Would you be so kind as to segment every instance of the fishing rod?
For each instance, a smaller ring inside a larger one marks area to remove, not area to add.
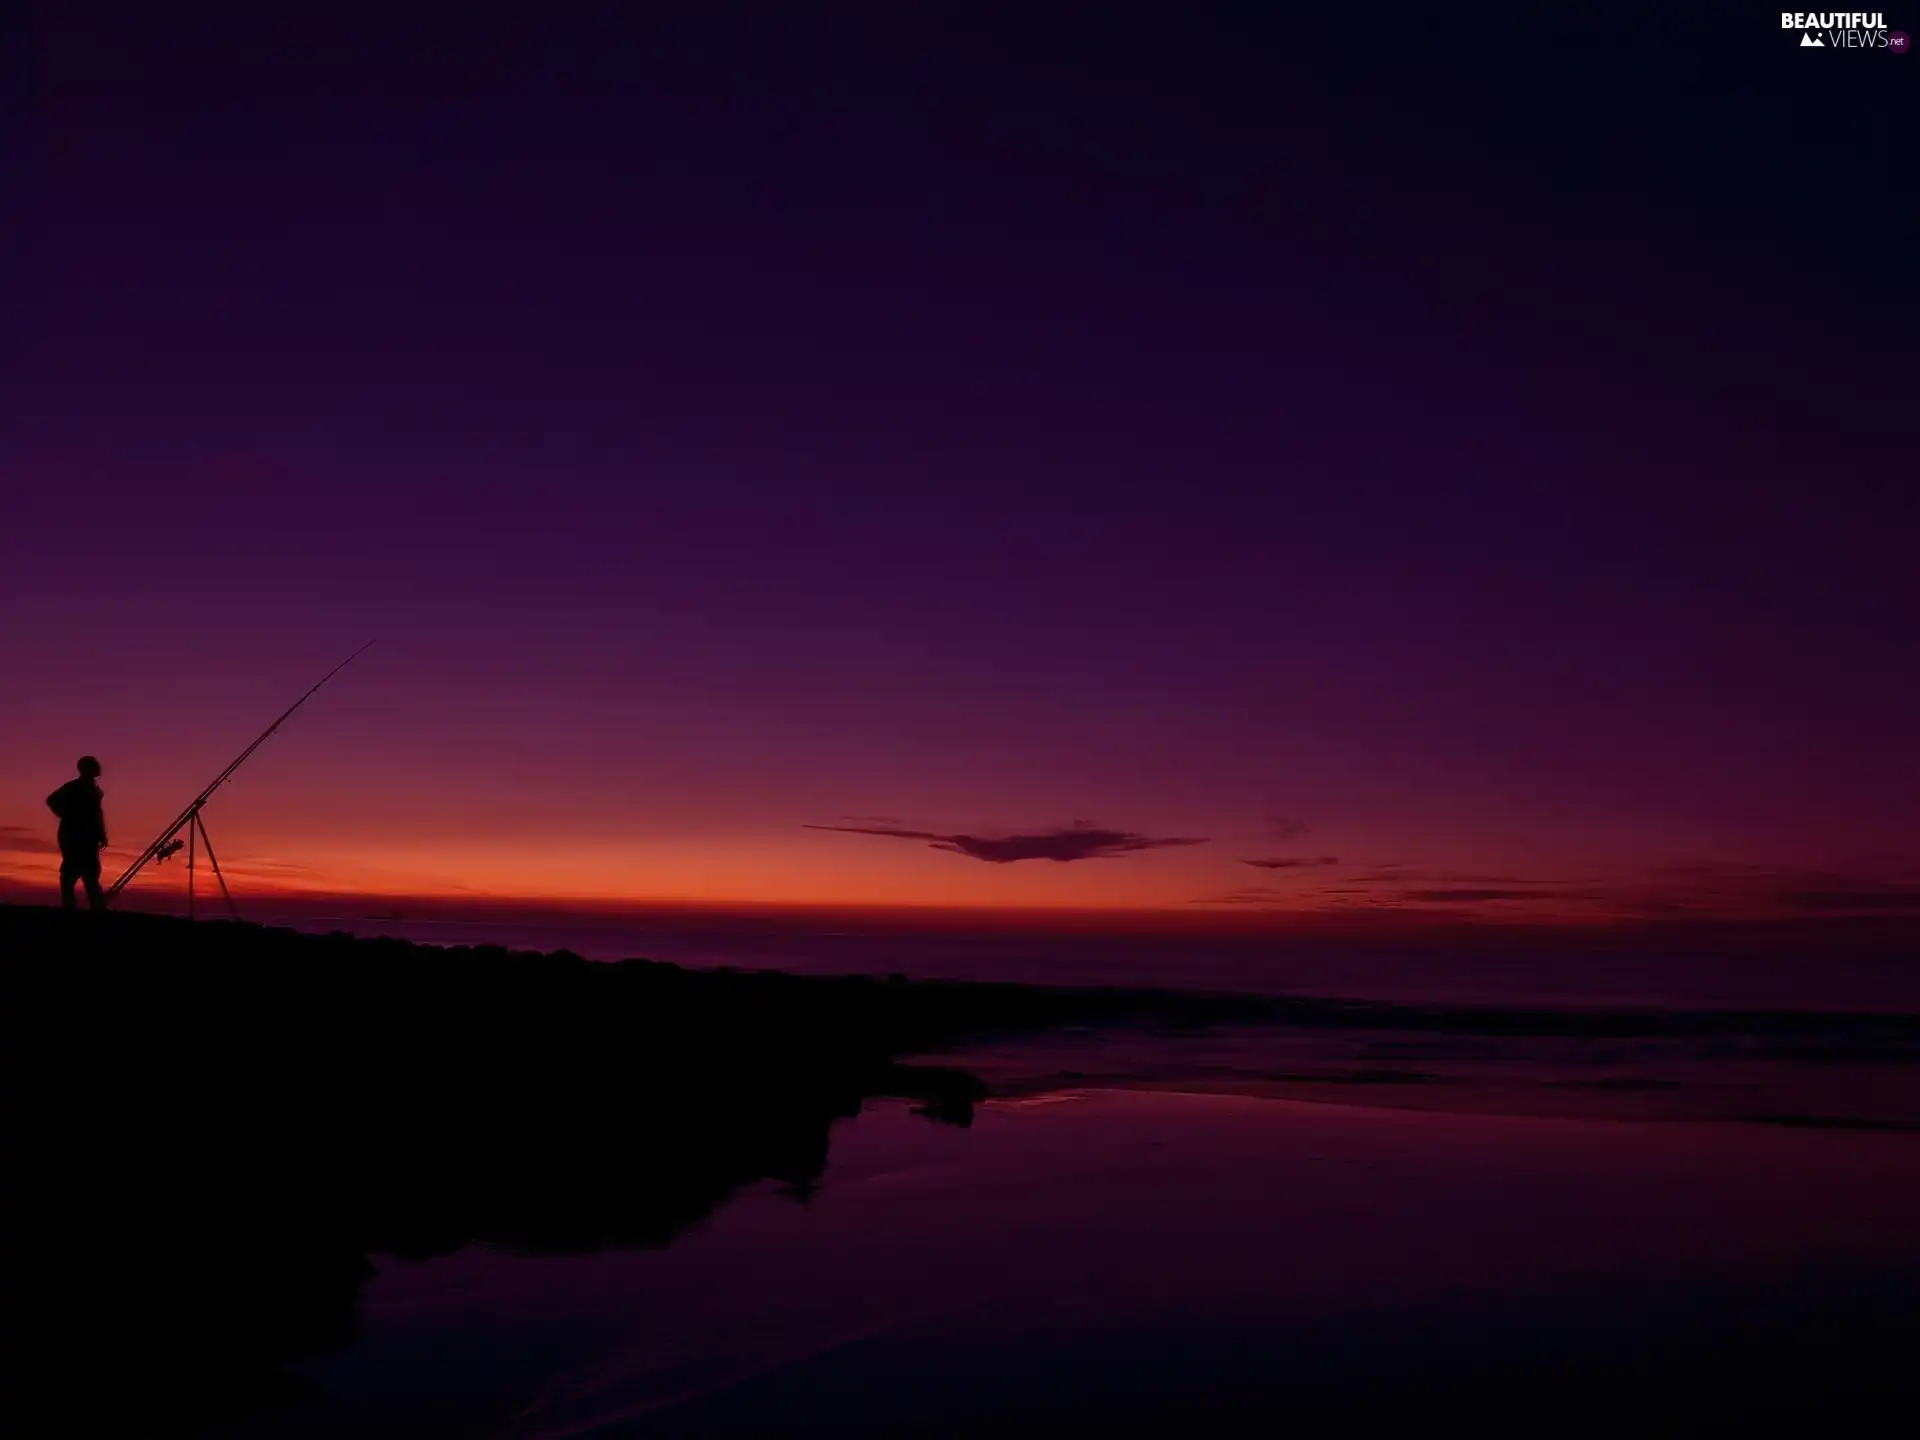
[[[163,862],[184,847],[189,848],[189,914],[191,919],[194,905],[193,880],[196,840],[204,846],[230,912],[238,917],[199,812],[214,793],[247,759],[325,684],[375,643],[371,640],[333,668],[301,696],[233,760],[141,853],[105,894],[109,904],[150,861]],[[189,831],[186,842],[177,838],[183,828]]]

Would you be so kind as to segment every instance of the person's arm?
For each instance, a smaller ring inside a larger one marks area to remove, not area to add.
[[[67,787],[63,785],[50,794],[47,798],[48,807],[56,816],[65,819],[64,805]]]

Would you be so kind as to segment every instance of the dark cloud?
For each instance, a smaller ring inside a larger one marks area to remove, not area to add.
[[[1879,944],[1920,938],[1920,864],[1891,859],[1823,869],[1741,864],[1672,866],[1610,876],[1564,874],[1558,878],[1440,872],[1407,865],[1376,866],[1326,885],[1284,866],[1274,883],[1235,889],[1194,902],[1305,930],[1323,926],[1327,933],[1417,933],[1425,926],[1435,935],[1454,935],[1507,926],[1564,927],[1569,934],[1661,935],[1673,931],[1741,944],[1771,936],[1796,942],[1870,936]]]
[[[803,828],[925,841],[933,847],[989,863],[1001,864],[1038,859],[1063,863],[1116,856],[1148,850],[1206,843],[1204,838],[1154,837],[1078,824],[1035,833],[990,837],[909,829],[895,826],[853,825],[808,825]]]
[[[1474,914],[1455,907],[1480,901],[1580,898],[1575,892],[1519,892],[1452,889],[1400,893],[1384,897],[1377,891],[1330,887],[1302,891],[1271,887],[1251,887],[1205,897],[1191,903],[1206,905],[1273,908],[1296,916],[1346,919],[1372,917],[1382,921],[1403,921],[1410,918],[1429,917],[1438,922],[1458,923]]]
[[[1783,912],[1799,916],[1891,915],[1920,913],[1920,880],[1911,864],[1867,864],[1847,870],[1798,869],[1754,864],[1700,864],[1666,867],[1642,882],[1636,908],[1709,914],[1739,912],[1760,915]]]
[[[1717,883],[1763,881],[1788,875],[1804,873],[1756,863],[1722,862],[1700,862],[1696,863],[1679,863],[1662,866],[1655,873],[1656,878],[1667,881],[1695,881]]]
[[[1372,867],[1353,876],[1353,883],[1384,886],[1420,883],[1442,886],[1528,887],[1563,883],[1508,874],[1457,873],[1431,870],[1402,864],[1386,864]]]
[[[1848,888],[1787,891],[1779,896],[1781,903],[1789,908],[1819,913],[1870,912],[1920,912],[1920,885],[1871,885]]]
[[[1473,902],[1559,900],[1588,897],[1564,890],[1448,887],[1404,892],[1407,899],[1427,903],[1469,903]]]
[[[1338,857],[1328,856],[1313,857],[1279,857],[1247,859],[1241,862],[1255,868],[1270,870],[1285,870],[1319,868],[1338,865]]]
[[[0,825],[0,852],[22,854],[58,854],[58,845],[39,830],[13,825]]]
[[[1190,903],[1212,905],[1273,906],[1298,907],[1302,899],[1299,893],[1272,887],[1249,887],[1199,899]]]
[[[1399,884],[1417,880],[1440,881],[1448,877],[1397,864],[1375,866],[1351,876],[1352,883],[1366,885],[1378,885]]]

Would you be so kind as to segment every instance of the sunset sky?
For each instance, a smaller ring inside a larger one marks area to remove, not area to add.
[[[1915,458],[1918,59],[1797,50],[1771,15],[1523,22],[1446,9],[1382,35],[1332,6],[1282,18],[1174,6],[1140,28],[1108,6],[1097,28],[910,5],[743,28],[713,7],[698,21],[424,25],[371,46],[351,18],[110,29],[50,5],[29,47],[3,299],[9,319],[0,451],[0,883],[52,896],[50,792],[88,751],[105,762],[110,876],[279,710],[357,645],[378,640],[251,762],[206,813],[223,862],[245,888],[590,901],[1165,910],[1200,916],[1375,910],[1495,917],[1640,916],[1691,907],[1798,917],[1920,913],[1920,523]]]

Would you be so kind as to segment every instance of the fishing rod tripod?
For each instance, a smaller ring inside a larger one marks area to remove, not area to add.
[[[323,676],[231,762],[187,807],[147,846],[105,894],[109,904],[149,862],[163,862],[184,847],[188,850],[188,884],[189,918],[193,918],[195,909],[195,870],[198,844],[204,846],[230,912],[239,918],[200,814],[202,807],[243,763],[329,680],[371,646],[371,640]],[[179,836],[183,830],[187,833],[184,842]]]
[[[203,801],[190,806],[185,823],[187,838],[184,842],[176,835],[158,845],[153,854],[154,863],[163,863],[185,846],[188,854],[187,875],[188,919],[196,919],[196,852],[199,845],[204,847],[222,896],[233,919],[239,920],[238,912],[227,886],[201,815]]]

